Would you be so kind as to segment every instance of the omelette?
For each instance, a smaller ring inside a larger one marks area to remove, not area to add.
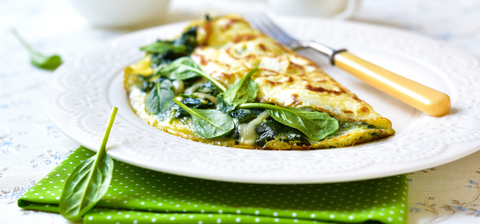
[[[343,87],[323,71],[319,66],[257,30],[252,29],[248,22],[236,15],[227,15],[221,17],[192,22],[182,34],[171,40],[161,40],[141,48],[146,53],[145,57],[135,64],[127,67],[124,74],[124,86],[127,91],[131,107],[138,117],[150,125],[173,135],[192,140],[215,145],[253,149],[286,150],[303,150],[332,148],[350,146],[386,137],[395,134],[391,122],[373,110],[371,106]]]

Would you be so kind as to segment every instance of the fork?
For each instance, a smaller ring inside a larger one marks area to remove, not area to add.
[[[432,116],[442,116],[448,113],[450,109],[450,99],[448,95],[416,82],[399,75],[358,57],[350,53],[345,49],[336,50],[314,41],[301,41],[292,37],[274,23],[265,14],[248,14],[243,16],[255,27],[274,39],[293,49],[310,48],[315,50],[328,57],[331,64],[340,68],[346,71],[372,86],[409,105]]]

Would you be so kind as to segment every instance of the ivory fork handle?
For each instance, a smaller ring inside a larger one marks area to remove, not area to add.
[[[450,109],[450,97],[443,93],[406,78],[362,59],[346,51],[335,53],[334,60],[335,66],[352,74],[370,85],[411,106],[432,116],[442,116],[448,113]]]

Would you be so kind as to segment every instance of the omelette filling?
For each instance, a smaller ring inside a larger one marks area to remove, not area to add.
[[[258,83],[262,78],[272,76],[269,72],[282,69],[282,62],[273,60],[269,57],[262,58],[247,69],[243,68],[233,79],[219,80],[217,75],[223,76],[228,71],[219,71],[218,65],[206,62],[198,52],[213,52],[224,48],[220,46],[206,47],[215,44],[207,43],[205,35],[205,27],[211,26],[208,20],[187,28],[181,36],[169,41],[161,40],[141,48],[147,54],[141,61],[126,68],[124,84],[128,92],[131,106],[137,115],[149,124],[168,133],[193,140],[211,144],[234,147],[285,150],[304,150],[314,148],[325,148],[346,146],[394,134],[392,129],[384,131],[383,120],[369,122],[354,119],[336,114],[312,104],[286,106],[279,102],[271,102],[263,96],[265,92]],[[247,42],[243,47],[234,49],[238,55],[248,51],[249,36],[237,42]],[[324,91],[321,87],[313,87],[309,84],[305,87],[310,91]],[[235,65],[234,60],[224,65],[232,69]],[[228,43],[226,51],[230,51],[235,47]],[[230,22],[243,22],[235,17]],[[226,62],[230,59],[220,55]],[[335,90],[327,90],[328,94]]]

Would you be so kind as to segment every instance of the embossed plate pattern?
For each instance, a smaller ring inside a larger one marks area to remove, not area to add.
[[[334,78],[361,98],[372,105],[375,110],[391,120],[397,133],[389,138],[370,143],[337,149],[304,151],[267,151],[230,148],[208,145],[179,138],[162,132],[144,123],[131,111],[123,85],[123,68],[141,58],[143,53],[138,50],[140,46],[153,42],[158,38],[165,39],[180,33],[186,23],[178,23],[148,29],[123,36],[85,55],[75,62],[62,65],[55,73],[50,84],[44,91],[44,105],[49,116],[64,133],[85,146],[95,150],[99,147],[111,107],[116,106],[120,109],[108,144],[108,154],[119,160],[149,169],[194,177],[218,180],[255,183],[320,183],[349,181],[389,176],[423,169],[443,164],[475,152],[480,146],[480,65],[476,58],[439,42],[414,34],[394,29],[357,23],[316,19],[276,18],[277,22],[299,39],[313,39],[337,48],[345,47],[356,54],[395,72],[449,94],[452,101],[452,111],[444,117],[430,117],[372,88],[337,68],[329,66],[321,56],[307,51],[301,52],[318,63]]]

